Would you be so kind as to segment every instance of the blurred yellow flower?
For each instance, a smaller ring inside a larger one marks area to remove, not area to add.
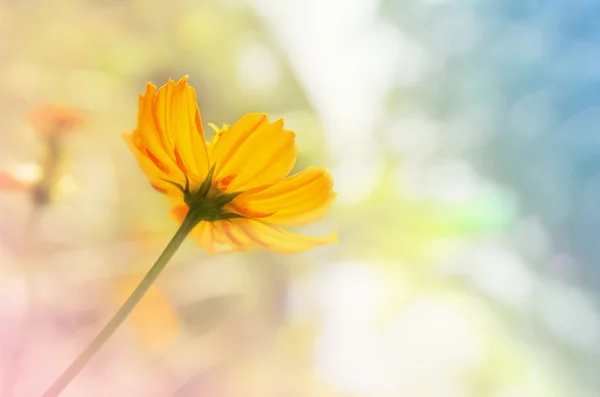
[[[34,109],[30,112],[29,117],[30,121],[35,129],[40,135],[49,136],[71,132],[76,127],[82,124],[84,119],[79,110],[68,105],[49,103]]]
[[[296,162],[297,154],[294,132],[284,129],[282,119],[269,123],[267,115],[259,113],[247,114],[231,126],[218,129],[210,143],[206,143],[194,89],[187,84],[187,76],[176,83],[172,80],[158,90],[153,84],[148,83],[144,94],[140,95],[137,129],[131,134],[124,133],[123,138],[154,189],[170,197],[173,203],[171,216],[181,223],[190,210],[202,213],[201,220],[190,233],[197,243],[212,254],[216,252],[268,250],[280,253],[299,253],[318,246],[337,242],[337,233],[321,238],[304,236],[287,231],[277,226],[295,226],[314,222],[323,216],[337,197],[332,189],[333,181],[328,171],[322,168],[310,167],[296,174],[287,177]]]

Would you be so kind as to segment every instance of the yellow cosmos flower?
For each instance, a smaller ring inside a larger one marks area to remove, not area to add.
[[[297,153],[293,131],[285,130],[281,119],[271,123],[265,114],[247,114],[230,127],[225,125],[217,130],[210,144],[206,144],[194,89],[189,87],[185,76],[177,83],[171,80],[159,90],[153,84],[148,84],[145,93],[140,95],[137,130],[130,134],[124,133],[123,138],[153,187],[158,191],[170,197],[173,203],[172,217],[181,223],[176,233],[148,272],[106,325],[44,392],[43,397],[57,397],[81,371],[87,363],[121,325],[145,295],[153,284],[186,237],[190,235],[212,254],[216,252],[267,250],[280,253],[299,253],[321,245],[337,242],[336,232],[325,238],[306,237],[284,230],[279,226],[292,226],[310,223],[322,217],[332,204],[336,195],[332,190],[333,181],[325,169],[310,167],[294,175],[288,176],[296,161]],[[133,313],[135,321],[145,321],[139,311]],[[173,314],[168,312],[164,319],[170,320]]]
[[[283,120],[270,122],[265,114],[255,113],[246,115],[229,127],[225,125],[220,129],[213,127],[216,131],[210,143],[206,143],[194,89],[187,84],[187,76],[176,83],[171,80],[158,90],[153,84],[148,83],[144,94],[140,95],[137,129],[131,134],[124,133],[123,138],[154,189],[170,197],[173,203],[171,217],[182,223],[191,210],[197,214],[198,222],[189,235],[212,254],[216,252],[268,250],[280,253],[298,253],[323,245],[337,242],[336,232],[325,238],[308,237],[285,230],[279,226],[294,226],[308,224],[321,218],[330,207],[336,196],[332,189],[333,181],[328,171],[322,168],[310,167],[296,174],[288,176],[296,161],[297,153],[294,132],[284,129]]]

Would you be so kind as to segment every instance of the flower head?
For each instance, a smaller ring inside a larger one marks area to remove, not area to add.
[[[281,253],[297,253],[322,245],[337,242],[336,232],[325,238],[308,237],[284,230],[279,226],[295,226],[314,222],[324,215],[335,199],[336,194],[332,191],[333,181],[328,171],[321,168],[311,167],[288,177],[296,161],[297,151],[294,132],[284,129],[283,120],[270,122],[265,114],[255,113],[246,115],[229,127],[225,125],[220,129],[213,125],[216,131],[210,143],[206,144],[194,89],[187,84],[187,76],[176,83],[171,80],[158,90],[153,84],[148,83],[144,94],[140,95],[137,129],[130,134],[124,133],[123,138],[154,189],[170,197],[173,203],[171,216],[181,223],[191,210],[199,215],[199,222],[190,234],[198,244],[211,252],[268,250]]]

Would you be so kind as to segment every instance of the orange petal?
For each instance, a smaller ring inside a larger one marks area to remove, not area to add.
[[[322,238],[300,235],[257,221],[242,219],[232,219],[231,221],[201,222],[193,229],[190,235],[200,247],[204,248],[212,255],[216,253],[224,253],[236,251],[252,251],[265,250],[285,254],[293,254],[303,252],[319,246],[330,244],[338,242],[337,233],[333,233],[329,236]]]
[[[239,196],[232,202],[233,208],[242,207],[238,212],[253,218],[252,213],[267,214],[260,218],[262,222],[287,226],[299,225],[311,223],[321,218],[330,208],[336,197],[336,193],[332,190],[333,180],[327,170],[316,167],[310,167],[265,189],[255,192],[250,191]]]
[[[122,138],[134,156],[141,170],[150,181],[151,185],[154,189],[170,196],[180,196],[183,194],[174,186],[164,180],[177,180],[172,174],[168,174],[156,166],[156,165],[151,159],[151,158],[143,154],[133,142],[131,134],[123,133]],[[182,183],[181,179],[178,183]]]
[[[171,210],[169,214],[172,219],[179,223],[182,223],[189,210],[188,206],[185,204],[178,204],[180,205],[175,205]]]
[[[137,128],[131,135],[132,140],[142,153],[152,158],[153,162],[160,164],[164,173],[169,175],[179,183],[184,179],[183,174],[177,166],[172,145],[168,139],[156,127],[153,116],[153,103],[157,93],[156,86],[148,82],[146,88],[146,92],[139,97],[138,121]]]
[[[246,114],[220,135],[211,151],[211,164],[216,164],[215,171],[215,180],[220,180],[235,175],[228,185],[225,190],[230,192],[246,190],[262,186],[270,185],[279,181],[288,175],[295,163],[297,156],[297,149],[294,141],[295,133],[284,129],[282,119],[270,124],[266,114]]]
[[[156,129],[164,142],[174,154],[174,158],[180,169],[188,171],[199,179],[204,179],[209,169],[207,151],[201,119],[196,100],[195,90],[187,84],[187,75],[175,83],[172,79],[158,90],[157,95],[152,98],[152,114]]]

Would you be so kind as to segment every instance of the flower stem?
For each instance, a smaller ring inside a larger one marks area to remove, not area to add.
[[[196,213],[189,211],[186,217],[173,237],[155,263],[140,283],[116,313],[100,332],[87,346],[80,354],[63,372],[43,394],[42,397],[55,397],[59,395],[80,372],[87,363],[121,325],[144,295],[174,254],[190,232],[202,218]]]

